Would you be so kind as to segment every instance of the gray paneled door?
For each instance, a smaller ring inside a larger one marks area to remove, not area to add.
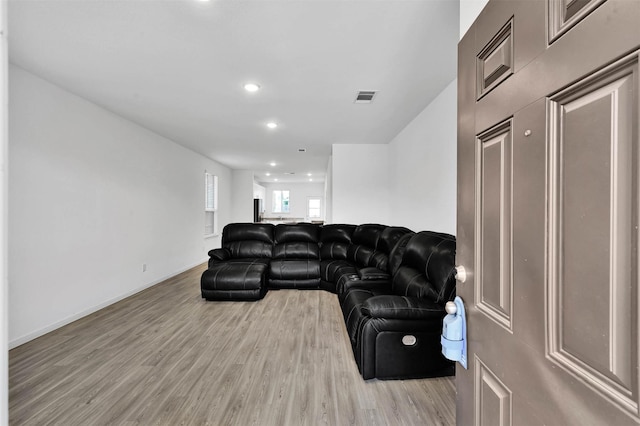
[[[458,118],[458,263],[466,268],[468,278],[456,288],[467,306],[469,342],[469,370],[457,369],[458,406],[457,419],[459,425],[545,424],[549,425],[640,424],[639,363],[639,255],[640,166],[639,121],[640,0],[491,0],[459,45]]]

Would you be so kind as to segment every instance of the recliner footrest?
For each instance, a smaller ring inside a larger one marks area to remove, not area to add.
[[[267,292],[266,279],[266,274],[268,267],[267,263],[263,262],[249,260],[245,262],[225,262],[215,264],[203,273],[201,279],[201,287],[202,297],[208,300],[255,300],[262,299]]]

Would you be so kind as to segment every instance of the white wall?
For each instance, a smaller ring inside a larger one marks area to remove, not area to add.
[[[333,178],[332,193],[332,223],[349,223],[353,224],[374,223],[389,224],[389,179],[388,144],[333,144],[332,149],[332,174]]]
[[[247,170],[232,170],[232,209],[231,222],[253,222],[253,208],[254,172]],[[218,229],[222,232],[222,227]]]
[[[230,170],[39,78],[15,66],[9,66],[9,158],[12,166],[9,173],[9,346],[16,346],[160,281],[206,260],[207,250],[219,246],[219,238],[204,239],[204,170],[219,176],[219,216],[221,227],[230,221]],[[142,271],[142,263],[147,264],[147,272]]]
[[[264,217],[268,218],[272,217],[295,218],[302,219],[306,221],[310,220],[307,216],[307,197],[320,197],[324,206],[324,183],[263,183],[266,190],[265,209]],[[290,190],[290,213],[273,213],[273,197],[272,192],[275,190]],[[314,220],[323,220],[323,218],[319,218]]]
[[[7,151],[8,143],[7,125],[8,95],[7,79],[8,73],[8,62],[7,55],[8,51],[6,10],[7,2],[3,1],[0,4],[0,127],[0,425],[8,424],[8,291],[7,268],[7,207],[8,155]]]
[[[456,228],[456,196],[457,114],[457,80],[454,80],[406,127],[397,135],[389,145],[390,179],[390,224],[405,226],[415,231],[430,230],[455,234]]]
[[[324,215],[324,221],[328,224],[332,223],[333,199],[333,179],[332,160],[332,156],[330,156],[325,178],[324,191],[325,202],[323,207]]]
[[[255,198],[265,200],[266,196],[266,191],[265,187],[259,184],[254,182],[253,187],[253,199],[257,199]]]
[[[460,0],[460,39],[462,39],[465,34],[471,26],[477,17],[488,2],[490,0]]]

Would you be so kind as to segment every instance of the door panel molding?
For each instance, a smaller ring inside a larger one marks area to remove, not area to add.
[[[492,38],[483,48],[478,54],[476,59],[477,97],[478,100],[496,87],[514,73],[513,30],[513,17],[506,23]]]
[[[512,391],[476,356],[474,357],[475,377],[475,423],[476,426],[510,426],[512,423]]]
[[[570,29],[581,21],[606,0],[547,0],[548,18],[548,44],[552,44],[557,39]]]
[[[512,169],[513,165],[512,150],[512,132],[513,122],[510,118],[479,134],[476,138],[476,219],[476,262],[475,299],[478,310],[509,331],[512,331],[513,293],[512,228]]]
[[[640,418],[638,363],[639,319],[638,281],[639,261],[638,257],[639,166],[640,162],[637,124],[639,110],[638,67],[640,52],[634,52],[550,96],[547,102],[548,151],[547,276],[547,357],[621,408],[636,421]],[[602,287],[584,291],[581,284],[588,280],[602,281]],[[591,180],[579,185],[586,175]]]

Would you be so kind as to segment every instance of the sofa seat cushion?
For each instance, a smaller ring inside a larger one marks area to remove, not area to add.
[[[266,274],[268,267],[268,259],[262,259],[246,260],[236,259],[225,262],[217,263],[204,272],[201,279],[201,286],[202,296],[208,300],[254,300],[261,299],[266,294]]]
[[[341,303],[341,307],[345,322],[349,338],[352,344],[354,351],[358,337],[358,331],[362,321],[365,317],[362,312],[361,307],[369,298],[385,294],[378,289],[357,288],[353,288],[344,295]]]
[[[320,288],[321,280],[318,278],[308,278],[286,279],[282,279],[268,278],[268,287],[272,289],[316,289]]]
[[[311,259],[275,259],[271,261],[269,268],[269,287],[274,288],[318,288],[320,284],[320,261]]]
[[[293,259],[285,259],[275,260],[275,259],[270,262],[269,273],[269,277],[275,279],[307,279],[311,278],[318,279],[320,278],[320,261],[311,259],[291,260]]]

